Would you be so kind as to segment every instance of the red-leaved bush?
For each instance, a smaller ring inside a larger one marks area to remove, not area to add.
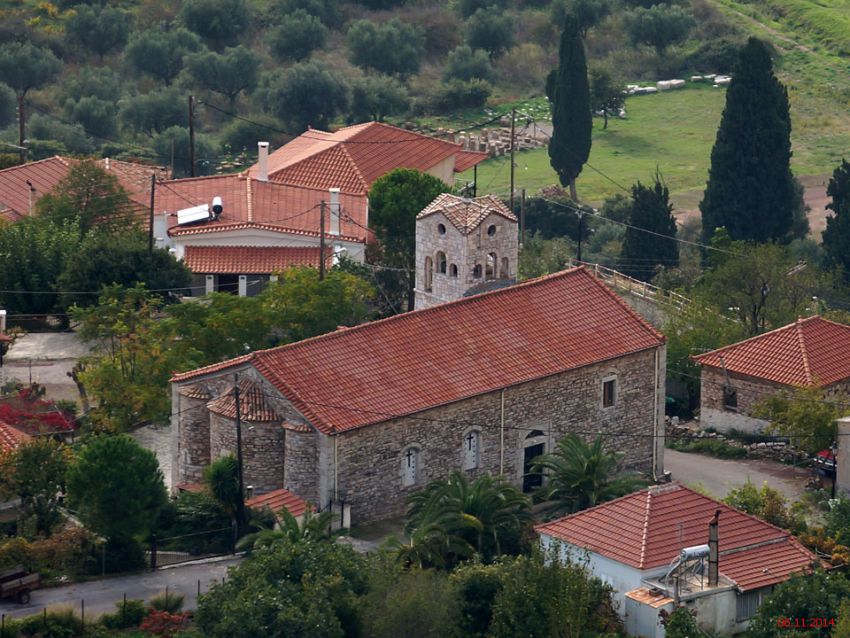
[[[140,629],[160,638],[170,638],[179,631],[187,627],[189,615],[188,613],[180,613],[174,614],[164,611],[160,611],[152,609],[140,625]]]
[[[32,389],[24,387],[16,396],[0,401],[0,420],[26,431],[31,434],[40,434],[58,432],[66,432],[74,430],[74,423],[72,418],[58,410],[52,402],[41,399]]]

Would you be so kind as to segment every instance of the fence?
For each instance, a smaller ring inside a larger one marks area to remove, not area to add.
[[[583,265],[598,278],[614,288],[620,290],[625,291],[635,296],[646,299],[655,303],[671,306],[678,310],[683,310],[692,302],[687,297],[671,291],[664,290],[651,284],[633,278],[611,268],[595,263],[585,262],[570,258],[569,263],[570,267]]]
[[[152,537],[148,554],[151,570],[167,565],[171,565],[233,553],[235,552],[236,532],[234,527],[224,527],[215,529],[164,538]]]

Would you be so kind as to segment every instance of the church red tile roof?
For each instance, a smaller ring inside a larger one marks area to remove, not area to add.
[[[291,247],[277,246],[273,247],[261,246],[199,246],[189,245],[185,247],[184,262],[193,273],[236,274],[270,274],[279,272],[291,267],[306,266],[318,268],[320,264],[320,247]],[[326,264],[330,261],[332,254],[332,247],[326,250]]]
[[[720,556],[719,571],[745,591],[784,581],[793,573],[806,570],[817,557],[802,547],[788,532],[681,485],[671,484],[648,488],[569,516],[536,526],[535,532],[596,553],[641,570],[649,570],[669,565],[683,548],[708,543],[708,523],[716,511],[720,510],[718,529]]]
[[[519,221],[503,202],[493,195],[489,195],[472,199],[459,197],[449,193],[442,193],[416,216],[418,220],[441,212],[461,233],[468,234],[477,227],[491,214],[495,214],[513,222]]]
[[[333,133],[312,129],[307,131],[270,155],[268,161],[269,181],[325,189],[336,187],[349,194],[365,194],[376,179],[396,168],[409,168],[425,171],[454,156],[454,172],[461,172],[486,159],[487,154],[461,150],[461,145],[378,122],[369,122],[343,128]],[[255,164],[248,173],[256,178],[257,168]]]
[[[12,452],[25,443],[31,440],[32,437],[24,432],[12,426],[4,421],[0,420],[0,454]]]
[[[228,361],[174,376],[172,381],[178,383],[245,364],[252,365],[320,431],[332,434],[406,415],[565,371],[657,347],[665,339],[606,286],[580,267],[503,289],[412,312],[268,350],[259,351]]]
[[[850,378],[850,326],[829,321],[818,316],[798,320],[792,324],[710,352],[694,357],[699,364],[728,370],[728,371],[785,385],[798,386],[827,386],[844,379]]]
[[[246,505],[254,509],[268,508],[273,512],[277,512],[283,509],[287,510],[295,517],[301,516],[310,507],[307,502],[291,492],[285,489],[278,489],[261,495],[255,496],[250,499],[246,500]]]
[[[240,420],[248,422],[274,422],[283,420],[274,409],[260,385],[248,379],[242,379],[239,384],[239,400]],[[236,419],[236,399],[233,388],[206,405],[210,412],[232,419]]]

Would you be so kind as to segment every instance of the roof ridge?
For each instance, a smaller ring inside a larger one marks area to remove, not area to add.
[[[805,372],[805,376],[809,384],[814,384],[815,382],[812,375],[809,361],[808,352],[805,343],[805,338],[802,329],[802,321],[800,317],[795,323],[795,331],[802,356],[802,360]]]
[[[355,161],[348,150],[345,145],[346,141],[341,141],[338,145],[340,146],[343,153],[350,163],[354,171],[361,183],[362,188],[367,192],[370,188],[368,184]]]
[[[430,135],[416,131],[409,130],[382,122],[373,121],[366,123],[369,126],[364,126],[363,129],[347,140],[341,140],[341,143],[352,141],[358,136],[367,132],[368,130],[376,128],[382,128],[405,133],[415,136],[415,137],[439,142],[456,147],[459,150],[463,150],[462,145],[456,142],[452,142]],[[361,125],[354,125],[337,130],[337,132],[356,126]],[[399,141],[416,141],[412,139],[406,140]]]
[[[180,382],[181,380],[193,378],[197,376],[201,376],[206,373],[205,371],[213,372],[214,371],[224,370],[251,361],[258,351],[255,351],[244,355],[223,361],[206,365],[195,369],[173,374],[170,380],[172,382]]]
[[[693,360],[698,361],[710,355],[718,354],[732,348],[737,347],[755,340],[763,338],[767,336],[789,330],[794,329],[796,325],[796,322],[783,326],[774,329],[725,346],[694,356]]]
[[[30,167],[35,165],[52,161],[58,161],[66,166],[70,166],[64,157],[57,155],[21,164],[0,169],[0,174],[7,172],[10,172]]]
[[[639,565],[641,569],[645,567],[645,560],[649,529],[649,520],[651,516],[651,505],[653,493],[652,489],[647,488],[647,493],[645,501],[645,506],[644,525],[642,535],[640,548]]]

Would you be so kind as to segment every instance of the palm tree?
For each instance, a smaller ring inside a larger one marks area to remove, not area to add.
[[[222,509],[231,519],[235,518],[238,508],[239,495],[238,462],[232,454],[223,456],[217,459],[204,469],[204,483],[211,497],[220,505]]]
[[[539,490],[537,497],[542,500],[551,501],[551,511],[560,514],[577,512],[631,492],[643,486],[646,482],[639,474],[632,472],[624,473],[618,469],[624,454],[603,449],[603,439],[599,435],[591,445],[575,434],[569,434],[557,444],[555,451],[536,458],[533,467],[534,472],[545,471],[549,481]]]
[[[301,522],[286,509],[282,509],[278,514],[278,526],[273,529],[257,524],[253,524],[258,531],[247,535],[240,539],[236,547],[249,553],[254,550],[273,547],[285,541],[296,543],[303,540],[329,540],[337,534],[331,531],[331,523],[335,515],[330,510],[315,515],[311,509],[306,510]]]
[[[405,530],[412,539],[403,558],[406,562],[421,563],[449,567],[477,552],[488,563],[501,553],[518,551],[522,533],[530,519],[530,500],[515,487],[500,478],[483,476],[470,483],[460,472],[454,472],[445,480],[436,480],[408,498],[407,522]]]

